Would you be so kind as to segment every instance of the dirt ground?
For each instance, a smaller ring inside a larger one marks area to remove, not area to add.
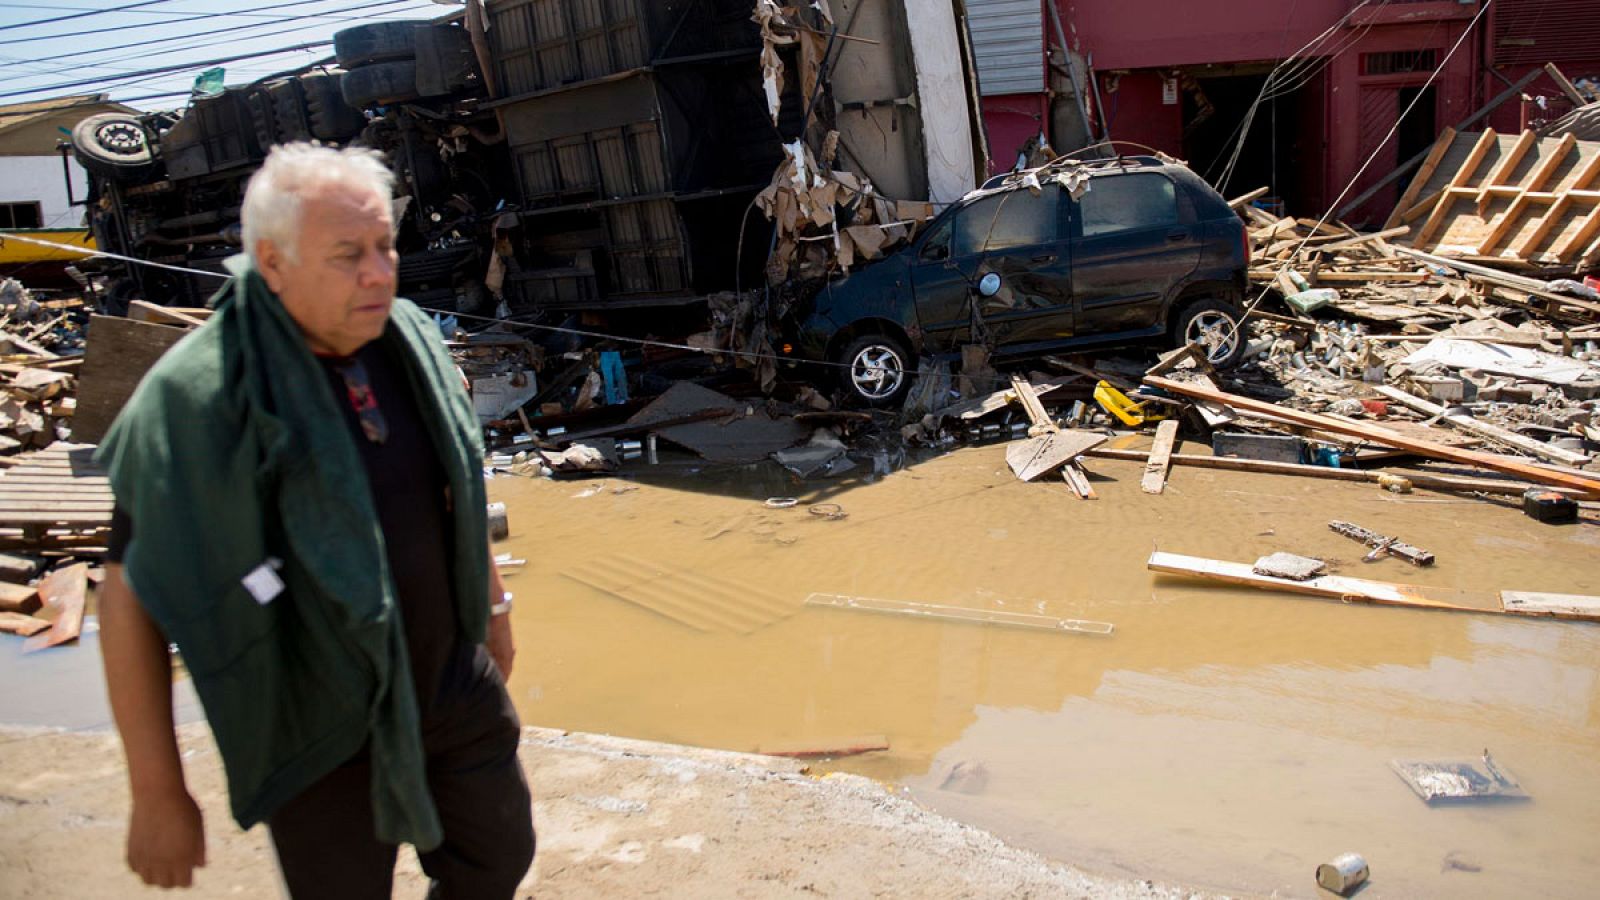
[[[852,775],[811,776],[804,765],[789,760],[531,728],[523,737],[522,759],[534,791],[540,850],[520,896],[548,898],[668,896],[717,897],[1034,897],[1185,898],[1200,896],[1173,886],[1097,877],[1008,846],[989,834],[935,815],[875,781]],[[141,886],[121,862],[128,801],[120,748],[112,734],[0,729],[0,896],[15,898],[124,898],[159,892]],[[219,762],[204,725],[189,725],[180,730],[189,781],[206,816],[209,865],[199,873],[193,896],[243,899],[283,897],[265,829],[242,832],[228,818]],[[395,897],[420,898],[427,882],[410,852],[401,853]]]

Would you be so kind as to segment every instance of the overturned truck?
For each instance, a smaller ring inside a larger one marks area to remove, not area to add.
[[[101,249],[160,266],[99,259],[103,308],[116,314],[135,298],[169,305],[199,306],[215,287],[223,259],[240,251],[239,209],[244,185],[273,145],[301,139],[384,150],[396,174],[400,292],[433,309],[488,315],[594,312],[693,305],[713,294],[764,283],[776,235],[754,202],[797,141],[819,146],[830,133],[841,163],[891,197],[951,201],[973,187],[982,159],[973,149],[972,85],[956,6],[942,0],[893,5],[836,0],[803,10],[745,0],[490,0],[439,20],[373,23],[338,32],[330,60],[256,81],[195,95],[185,110],[91,117],[73,132],[70,150],[91,174],[84,205]]]

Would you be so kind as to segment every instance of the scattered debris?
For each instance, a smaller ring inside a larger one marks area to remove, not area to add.
[[[1342,896],[1348,896],[1368,880],[1370,873],[1368,865],[1361,855],[1353,853],[1344,853],[1329,862],[1318,866],[1315,874],[1318,885],[1327,890]]]
[[[1261,575],[1298,581],[1306,581],[1327,571],[1326,561],[1283,552],[1279,552],[1258,559],[1252,567],[1252,571]]]
[[[1384,582],[1333,575],[1321,575],[1298,581],[1257,572],[1250,565],[1156,551],[1148,559],[1147,568],[1156,572],[1188,576],[1231,584],[1339,599],[1343,602],[1472,613],[1543,617],[1600,622],[1600,597],[1504,591],[1499,594],[1500,608],[1474,606],[1437,598],[1453,592],[1436,588]],[[1468,596],[1462,599],[1487,599]]]
[[[1513,775],[1496,763],[1486,748],[1481,759],[1449,761],[1391,761],[1391,767],[1421,799],[1430,804],[1446,801],[1524,800],[1529,798]]]
[[[1382,554],[1395,556],[1419,567],[1432,566],[1436,560],[1434,554],[1400,541],[1396,538],[1385,536],[1351,523],[1336,520],[1329,522],[1329,527],[1332,531],[1362,543]]]

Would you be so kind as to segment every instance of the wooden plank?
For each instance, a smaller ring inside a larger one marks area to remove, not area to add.
[[[0,582],[0,611],[29,614],[35,611],[42,605],[37,588],[22,584],[15,584],[7,582]]]
[[[1416,220],[1428,214],[1435,206],[1443,193],[1442,190],[1432,192],[1426,197],[1404,212],[1399,219],[1400,224],[1410,225]]]
[[[1538,486],[1530,483],[1486,478],[1437,475],[1413,471],[1393,472],[1382,470],[1342,469],[1320,466],[1193,454],[1174,454],[1171,458],[1172,465],[1249,473],[1318,478],[1324,480],[1369,483],[1378,483],[1384,476],[1399,476],[1411,481],[1415,487],[1432,490],[1519,497],[1530,488]],[[1087,458],[1145,463],[1148,454],[1133,450],[1111,449],[1102,447],[1084,453]],[[1573,497],[1578,493],[1555,487],[1557,492]]]
[[[1227,202],[1229,207],[1235,211],[1239,210],[1256,199],[1266,194],[1270,190],[1270,186],[1265,186],[1256,189],[1248,193]]]
[[[112,519],[111,508],[107,507],[104,512],[80,511],[52,512],[9,512],[0,517],[0,527],[14,527],[24,525],[59,525],[63,527],[80,528],[108,526]]]
[[[1075,463],[1069,463],[1061,467],[1061,473],[1064,481],[1072,492],[1081,500],[1093,500],[1098,499],[1097,495],[1087,477],[1087,472]]]
[[[1373,389],[1382,396],[1421,413],[1434,417],[1454,428],[1562,465],[1583,467],[1592,459],[1588,455],[1541,442],[1465,415],[1449,413],[1446,407],[1387,385],[1373,385]]]
[[[1590,498],[1600,498],[1600,479],[1553,471],[1530,463],[1515,462],[1489,454],[1447,446],[1436,442],[1413,439],[1388,429],[1325,415],[1303,412],[1274,404],[1204,388],[1157,376],[1145,378],[1146,383],[1176,394],[1225,404],[1236,409],[1260,412],[1286,419],[1297,424],[1365,439],[1429,457],[1478,466],[1542,484],[1571,488]]]
[[[1489,203],[1495,188],[1509,184],[1509,178],[1538,140],[1537,136],[1532,130],[1525,130],[1519,136],[1512,148],[1498,160],[1485,180],[1481,183],[1476,202],[1479,215],[1483,214]]]
[[[1052,418],[1047,413],[1030,383],[1019,375],[1012,375],[1010,380],[1018,401],[1023,408],[1034,428],[1046,431],[1058,431],[1058,427]]]
[[[1448,219],[1454,202],[1458,199],[1466,199],[1472,196],[1472,190],[1465,188],[1450,187],[1442,191],[1438,202],[1417,236],[1412,240],[1413,246],[1421,246],[1430,242]]]
[[[1565,224],[1567,212],[1575,201],[1568,195],[1556,199],[1539,222],[1536,228],[1510,249],[1515,256],[1525,259],[1530,258],[1534,252],[1547,238],[1557,224]],[[1479,248],[1479,253],[1487,255],[1485,248],[1499,241],[1486,240]],[[1492,232],[1490,237],[1494,237],[1496,233]]]
[[[1429,151],[1421,167],[1412,178],[1406,190],[1402,195],[1394,210],[1384,224],[1385,230],[1400,224],[1401,211],[1409,209],[1417,201],[1418,197],[1454,142],[1457,133],[1455,129],[1446,127]]]
[[[1559,261],[1565,263],[1570,262],[1600,234],[1600,205],[1597,205],[1581,222],[1575,232],[1559,245],[1555,246],[1552,251]]]
[[[1600,175],[1600,153],[1596,153],[1575,175],[1571,186],[1566,193],[1576,199],[1587,199],[1596,192],[1588,189]]]
[[[1466,159],[1447,184],[1447,188],[1460,188],[1470,184],[1478,168],[1491,150],[1498,146],[1498,134],[1491,128],[1481,133],[1478,140]]]
[[[23,646],[23,653],[31,653],[78,639],[82,627],[88,588],[87,575],[89,567],[86,563],[78,563],[53,572],[40,582],[39,591],[45,609],[54,612],[53,626],[49,631],[30,638]]]
[[[99,442],[144,375],[162,355],[188,333],[185,329],[136,321],[114,316],[91,316],[84,364],[79,374],[78,405],[73,424],[74,440],[90,443]]]
[[[1535,192],[1544,190],[1548,182],[1565,162],[1568,155],[1576,148],[1577,140],[1575,135],[1567,134],[1558,140],[1555,146],[1546,153],[1544,146],[1540,147],[1540,161],[1530,174],[1524,186],[1526,192]]]
[[[1532,616],[1547,616],[1557,618],[1590,621],[1600,621],[1600,597],[1580,595],[1514,591],[1501,591],[1501,601],[1504,609]]]
[[[1057,618],[1025,613],[975,609],[914,602],[818,593],[813,593],[805,600],[806,606],[884,613],[941,621],[974,624],[987,624],[1047,631],[1105,635],[1113,634],[1114,626],[1109,623]]]
[[[134,300],[129,303],[127,318],[138,321],[157,324],[172,325],[188,328],[198,327],[204,324],[204,319],[186,313],[174,308],[165,307],[142,300]]]
[[[1501,609],[1476,607],[1430,597],[1430,589],[1422,586],[1392,583],[1334,575],[1318,576],[1299,581],[1255,573],[1252,564],[1209,559],[1157,551],[1148,560],[1147,569],[1161,573],[1190,576],[1234,585],[1282,591],[1320,597],[1381,605],[1487,614],[1503,614]]]
[[[1392,227],[1374,233],[1359,235],[1330,243],[1314,248],[1320,252],[1330,252],[1350,248],[1384,240],[1391,237],[1403,236],[1408,233],[1410,229],[1406,227]]]
[[[76,512],[85,511],[92,512],[111,509],[113,502],[112,497],[81,497],[70,499],[43,499],[31,495],[27,497],[7,497],[0,494],[0,522],[4,521],[10,513],[57,512]]]
[[[1590,101],[1581,93],[1555,64],[1547,62],[1543,68],[1565,96],[1577,107],[1586,106]]]
[[[20,613],[7,611],[0,613],[0,632],[14,634],[24,637],[31,637],[52,628],[52,622]]]
[[[1163,492],[1171,459],[1179,429],[1177,420],[1169,419],[1158,423],[1154,445],[1149,456],[1141,483],[1141,489],[1146,493],[1159,495]]]

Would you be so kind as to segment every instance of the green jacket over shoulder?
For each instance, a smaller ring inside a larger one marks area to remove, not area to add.
[[[167,353],[143,380],[99,450],[119,504],[136,524],[123,561],[128,583],[169,640],[177,645],[197,689],[226,768],[233,814],[248,829],[369,744],[373,763],[373,801],[379,839],[432,849],[443,835],[428,787],[405,637],[367,477],[356,446],[326,375],[285,310],[254,269],[244,268],[219,291],[215,316]],[[411,302],[397,298],[382,340],[399,348],[450,485],[455,606],[460,627],[469,641],[483,642],[488,619],[488,562],[481,430],[435,324]]]

